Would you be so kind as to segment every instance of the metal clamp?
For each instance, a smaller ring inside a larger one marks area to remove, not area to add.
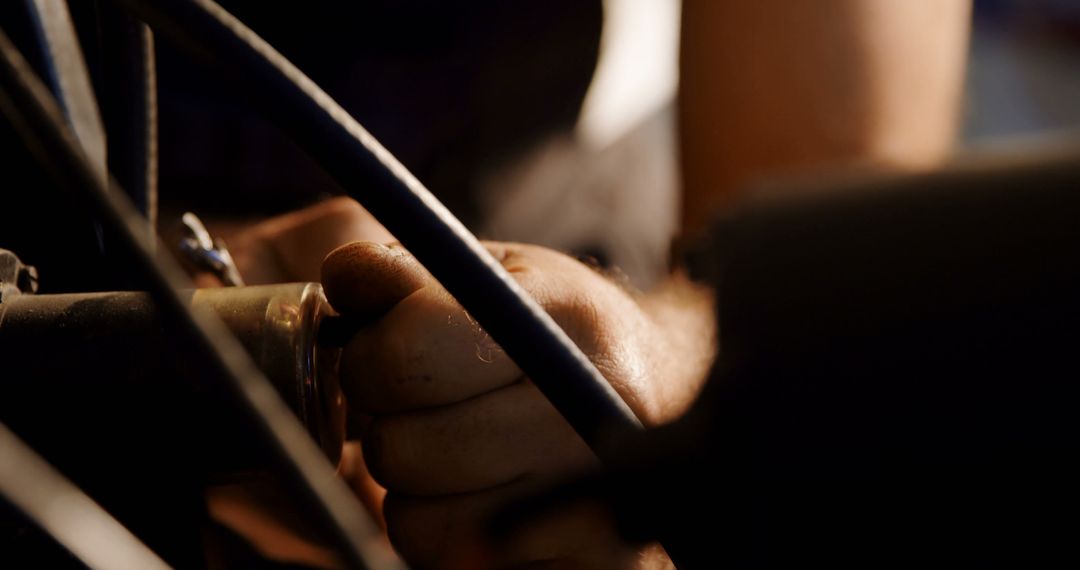
[[[191,263],[198,269],[211,273],[219,279],[227,286],[243,286],[244,282],[229,251],[222,240],[212,238],[205,226],[197,216],[189,211],[182,215],[182,223],[187,234],[180,242],[180,249]]]

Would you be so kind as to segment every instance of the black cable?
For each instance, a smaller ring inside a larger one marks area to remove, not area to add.
[[[72,131],[66,126],[59,106],[5,34],[0,29],[0,110],[18,131],[27,146],[44,165],[50,176],[76,199],[79,206],[93,212],[116,238],[118,248],[133,261],[133,267],[144,276],[149,291],[162,314],[203,358],[206,365],[224,380],[270,443],[279,468],[305,495],[315,514],[319,516],[344,563],[352,567],[392,567],[396,564],[382,557],[381,532],[327,462],[324,456],[233,336],[211,315],[193,312],[177,292],[179,286],[189,285],[183,272],[171,258],[156,258],[143,220],[122,193],[109,191],[83,152]]]
[[[116,0],[170,39],[224,73],[268,118],[286,131],[409,250],[473,316],[540,389],[602,461],[615,456],[616,441],[643,428],[637,417],[577,346],[472,235],[413,175],[310,79],[243,24],[210,0]]]

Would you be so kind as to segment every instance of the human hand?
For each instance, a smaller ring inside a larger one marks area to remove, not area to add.
[[[594,455],[539,391],[461,307],[402,247],[356,242],[333,251],[323,264],[323,283],[331,303],[341,314],[370,319],[372,324],[358,332],[344,348],[340,372],[352,413],[367,415],[362,435],[363,452],[371,474],[389,491],[383,508],[391,539],[408,563],[423,567],[455,565],[470,557],[485,518],[507,501],[573,473],[597,466]],[[570,257],[541,247],[491,242],[486,247],[577,343],[647,426],[669,421],[684,411],[697,392],[711,356],[711,319],[699,292],[692,302],[673,303],[635,295]],[[538,521],[488,555],[487,562],[499,566],[543,562],[592,567],[649,566],[667,562],[660,549],[635,550],[620,542],[602,509],[586,505]]]
[[[212,235],[223,237],[239,270],[247,285],[308,281],[314,282],[319,280],[321,260],[333,249],[343,244],[358,240],[391,241],[393,237],[373,216],[351,198],[339,197],[326,200],[303,209],[266,219],[251,225],[208,220]],[[199,286],[209,286],[214,283],[203,276]]]

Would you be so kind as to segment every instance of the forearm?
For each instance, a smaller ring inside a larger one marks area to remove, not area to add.
[[[731,202],[739,186],[764,173],[790,173],[808,169],[857,164],[908,168],[930,166],[948,154],[955,134],[966,53],[970,0],[828,0],[817,2],[791,2],[787,0],[684,0],[679,104],[684,188],[684,225],[690,233],[701,227],[714,207]]]

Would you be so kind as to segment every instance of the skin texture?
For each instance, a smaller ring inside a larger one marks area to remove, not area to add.
[[[546,518],[494,548],[476,549],[483,519],[505,502],[568,475],[598,467],[590,451],[520,370],[427,272],[401,247],[359,241],[332,251],[323,264],[323,280],[330,302],[345,314],[362,316],[383,315],[356,334],[346,347],[340,364],[351,412],[369,417],[362,430],[362,454],[373,477],[389,491],[383,509],[392,543],[409,563],[422,567],[455,566],[476,552],[486,552],[487,562],[498,566],[540,562],[585,567],[611,567],[611,561],[664,563],[656,548],[639,551],[619,542],[603,510],[586,505]],[[513,243],[486,243],[490,251],[574,339],[644,422],[654,425],[679,416],[702,381],[711,352],[711,322],[706,313],[688,310],[708,303],[708,293],[685,283],[684,296],[699,296],[679,318],[672,303],[651,304],[574,259],[544,248]],[[676,320],[692,330],[677,336],[665,329]]]
[[[498,544],[487,543],[478,532],[489,513],[511,499],[597,465],[595,458],[530,382],[439,284],[400,245],[361,241],[337,248],[323,261],[321,281],[335,309],[368,324],[348,343],[341,363],[354,433],[359,441],[348,442],[338,470],[375,514],[383,517],[393,544],[411,566],[469,568],[539,562],[543,565],[595,567],[666,567],[669,563],[659,546],[631,547],[616,538],[607,512],[589,504],[538,521]],[[630,290],[576,260],[545,248],[520,244],[487,243],[489,249],[589,355],[643,419],[652,425],[676,418],[691,403],[711,362],[714,343],[710,292],[676,276],[648,295]],[[314,280],[308,252],[328,251],[349,237],[379,239],[389,235],[367,212],[348,199],[335,199],[308,209],[266,221],[226,238],[249,284]],[[227,517],[218,517],[259,545],[262,526]],[[288,559],[319,563],[303,549],[288,549]],[[283,541],[262,545],[267,552],[280,550]]]

